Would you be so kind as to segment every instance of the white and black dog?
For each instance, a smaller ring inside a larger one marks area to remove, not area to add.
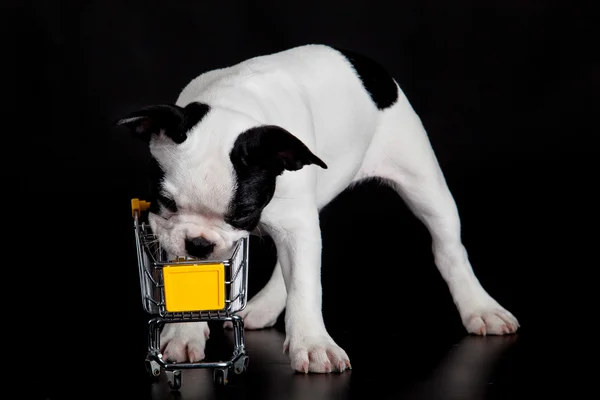
[[[477,335],[514,333],[519,327],[517,319],[488,294],[475,276],[462,242],[459,215],[423,125],[395,80],[378,64],[360,54],[323,45],[306,45],[269,55],[253,58],[233,66],[203,73],[185,86],[175,104],[149,106],[118,121],[148,141],[157,177],[156,200],[149,216],[150,225],[162,245],[171,254],[211,258],[225,254],[242,236],[259,231],[271,236],[277,248],[277,263],[269,281],[240,314],[248,330],[271,327],[285,308],[285,351],[289,352],[292,369],[301,372],[321,372],[342,371],[350,367],[349,357],[328,334],[322,317],[320,210],[350,185],[372,178],[381,179],[395,190],[430,231],[435,264],[447,284],[466,330]],[[167,324],[161,335],[164,358],[181,362],[202,360],[209,329],[206,323]]]

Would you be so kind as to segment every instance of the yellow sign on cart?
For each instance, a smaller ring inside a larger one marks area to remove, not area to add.
[[[173,265],[163,267],[164,290],[165,292],[165,307],[168,312],[203,311],[220,310],[225,307],[225,275],[224,266],[221,262],[217,264],[206,264],[179,266]]]

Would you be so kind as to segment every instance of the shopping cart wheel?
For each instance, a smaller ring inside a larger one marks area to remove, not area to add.
[[[181,370],[177,370],[169,371],[167,369],[166,373],[169,386],[172,390],[178,390],[181,386]]]
[[[215,383],[219,386],[223,386],[227,385],[228,381],[228,369],[215,369],[213,372],[213,378]]]
[[[146,369],[148,373],[152,378],[156,379],[160,376],[161,370],[160,366],[156,361],[148,359],[146,359],[145,362]]]
[[[234,367],[234,372],[239,375],[245,372],[247,368],[249,360],[249,356],[242,356],[235,362]]]

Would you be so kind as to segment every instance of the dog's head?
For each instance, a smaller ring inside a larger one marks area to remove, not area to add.
[[[150,172],[151,182],[151,204],[149,223],[160,244],[172,256],[190,256],[203,259],[227,257],[236,241],[252,232],[259,222],[263,210],[273,198],[277,177],[285,171],[296,171],[311,163],[327,169],[324,162],[316,156],[297,138],[281,127],[261,124],[242,114],[200,103],[192,103],[184,107],[173,105],[160,105],[143,108],[120,120],[116,124],[126,126],[138,137],[148,143],[152,157]]]

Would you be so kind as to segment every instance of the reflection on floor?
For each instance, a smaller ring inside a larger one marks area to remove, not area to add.
[[[152,384],[151,399],[218,399],[225,395],[230,398],[245,399],[279,400],[283,399],[296,400],[304,399],[319,400],[346,399],[364,390],[365,397],[384,388],[382,393],[377,394],[377,398],[439,399],[480,399],[485,397],[498,363],[504,354],[518,339],[517,335],[505,337],[483,337],[467,336],[448,349],[447,353],[431,370],[429,376],[411,386],[397,383],[403,379],[402,374],[395,376],[394,371],[401,371],[406,368],[401,358],[382,357],[378,365],[363,365],[355,363],[353,370],[340,374],[321,375],[317,374],[302,375],[294,373],[289,366],[289,360],[282,352],[284,334],[275,328],[267,330],[246,332],[247,351],[251,361],[247,372],[240,376],[233,376],[225,389],[217,389],[212,379],[212,371],[207,369],[187,370],[182,371],[182,386],[178,393],[170,391],[163,373],[158,383]],[[215,345],[226,351],[224,342]]]

